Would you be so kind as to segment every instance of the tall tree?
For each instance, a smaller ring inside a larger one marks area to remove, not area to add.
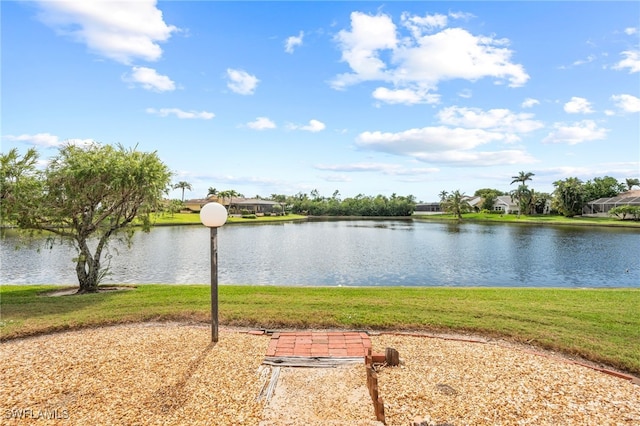
[[[554,182],[555,189],[553,195],[553,202],[554,208],[566,217],[571,217],[581,214],[584,201],[584,187],[582,181],[574,176],[566,179]]]
[[[481,208],[485,210],[493,210],[495,202],[498,196],[505,195],[502,191],[496,189],[488,188],[483,188],[475,191],[474,196],[482,198],[482,203]]]
[[[207,195],[207,197],[213,196],[217,196],[219,195],[219,191],[215,188],[213,187],[209,187]]]
[[[63,146],[44,171],[38,174],[33,180],[38,185],[31,185],[29,191],[16,193],[9,208],[21,228],[48,231],[60,237],[57,241],[70,241],[78,252],[75,269],[79,283],[78,293],[97,292],[99,282],[105,271],[101,264],[101,257],[111,237],[122,235],[130,244],[133,233],[132,221],[136,218],[140,219],[144,229],[148,230],[150,226],[149,213],[159,205],[170,186],[171,172],[155,153],[145,153],[117,146],[93,144],[85,147],[70,145]]]
[[[448,196],[450,194],[445,190],[444,190],[439,193],[440,202],[444,202]]]
[[[516,190],[510,192],[510,194],[513,201],[518,203],[519,206],[518,217],[522,214],[526,214],[530,213],[534,204],[533,199],[533,191],[529,189],[525,182],[531,180],[535,173],[522,171],[516,176],[512,176],[512,180],[511,184],[518,182],[520,182]]]
[[[639,186],[640,188],[640,179],[636,178],[627,178],[626,180],[626,184],[629,191],[632,190],[633,186]]]
[[[535,174],[531,172],[526,172],[520,171],[522,172],[519,172],[518,176],[512,176],[513,181],[512,179],[511,185],[512,184],[516,182],[520,182],[522,185],[526,185],[526,181],[532,180],[532,177],[536,175]]]
[[[38,173],[36,166],[38,158],[38,154],[36,150],[31,148],[21,157],[18,150],[14,148],[6,154],[0,153],[0,223],[15,223],[18,219],[16,209],[19,205],[16,199],[21,196],[28,199],[33,197],[33,192],[37,192],[39,188]]]
[[[185,181],[181,181],[173,185],[173,189],[180,189],[182,190],[182,194],[181,201],[184,202],[184,193],[185,189],[189,190],[190,192],[192,189],[192,185],[189,183]]]
[[[608,176],[596,177],[591,180],[588,180],[584,185],[584,193],[585,201],[592,201],[601,198],[609,198],[617,195],[625,190],[625,185],[619,182],[615,178]]]
[[[460,221],[462,218],[462,214],[471,211],[471,207],[465,196],[465,194],[460,192],[459,190],[455,190],[447,196],[447,198],[441,203],[443,210],[447,212],[455,215]]]

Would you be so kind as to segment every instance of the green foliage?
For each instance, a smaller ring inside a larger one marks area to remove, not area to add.
[[[156,153],[145,153],[134,150],[128,150],[121,146],[92,144],[87,146],[66,145],[62,147],[43,172],[29,174],[30,187],[18,186],[7,208],[16,220],[17,225],[24,229],[45,230],[61,237],[55,241],[71,241],[79,254],[76,259],[76,271],[80,286],[80,292],[91,292],[96,291],[102,272],[101,258],[110,238],[121,234],[130,243],[133,230],[129,225],[137,218],[146,231],[150,227],[149,213],[158,209],[169,187],[171,172],[159,159]]]
[[[592,201],[601,198],[606,198],[613,197],[625,191],[625,185],[619,182],[613,177],[606,176],[601,178],[597,177],[592,180],[587,181],[584,185],[584,196],[585,202]]]
[[[624,220],[629,216],[634,220],[640,220],[640,206],[622,205],[624,206],[618,206],[613,208],[609,210],[609,215],[615,216]]]
[[[524,342],[601,362],[636,374],[640,373],[640,289],[441,288],[437,287],[404,288],[398,287],[340,288],[334,287],[232,286],[222,285],[219,289],[219,306],[220,324],[265,328],[338,328],[372,330],[409,330],[469,332]],[[3,311],[1,340],[61,330],[131,322],[169,320],[210,323],[210,285],[139,285],[135,290],[63,297],[41,297],[41,291],[59,289],[54,286],[1,286],[0,291]]]
[[[585,201],[585,195],[584,186],[581,180],[575,177],[571,177],[564,180],[560,180],[553,183],[555,187],[553,195],[553,208],[566,217],[572,217],[576,215],[580,215]]]
[[[482,199],[481,209],[486,210],[492,210],[496,200],[498,196],[508,195],[499,190],[490,188],[483,188],[475,191],[474,196],[483,198]],[[446,199],[446,193],[445,196]]]
[[[315,189],[310,196],[300,193],[295,196],[289,198],[288,203],[291,207],[291,212],[299,214],[307,214],[313,216],[390,216],[395,217],[412,215],[416,204],[415,199],[412,195],[406,196],[398,196],[394,194],[390,197],[379,195],[373,197],[359,194],[355,197],[347,198],[341,201],[336,190],[331,198],[323,198]]]
[[[19,221],[23,203],[27,203],[41,191],[40,173],[36,168],[38,157],[38,153],[34,148],[30,149],[21,157],[16,148],[14,148],[6,154],[0,154],[0,223],[5,224],[14,224]]]
[[[640,179],[636,178],[627,178],[626,180],[627,190],[632,190],[634,186],[639,186],[640,188]]]
[[[257,219],[257,216],[255,214],[251,214],[247,213],[248,214],[243,214],[240,216],[244,219]]]
[[[472,209],[464,194],[459,191],[460,190],[455,190],[444,199],[441,203],[441,207],[444,211],[452,214],[456,216],[460,221],[462,218],[462,214],[470,212]]]

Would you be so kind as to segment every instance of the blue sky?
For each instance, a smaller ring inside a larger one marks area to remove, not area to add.
[[[586,180],[607,175],[621,180],[640,177],[640,2],[339,2],[97,1],[0,1],[2,57],[1,152],[37,146],[43,160],[56,154],[59,144],[97,142],[154,151],[175,173],[174,182],[187,181],[194,187],[185,198],[205,197],[208,188],[233,189],[246,196],[306,193],[316,189],[326,197],[338,190],[342,196],[410,194],[423,201],[436,201],[441,190],[460,190],[470,195],[478,188],[514,189],[510,178],[522,171],[535,173],[530,185],[538,191],[552,192],[554,181],[574,176]]]

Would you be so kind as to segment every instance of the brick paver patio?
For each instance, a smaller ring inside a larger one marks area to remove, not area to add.
[[[300,331],[298,332],[278,332],[273,334],[266,355],[268,357],[365,357],[369,348],[371,348],[371,342],[369,336],[363,332],[344,331],[331,332],[321,331]]]

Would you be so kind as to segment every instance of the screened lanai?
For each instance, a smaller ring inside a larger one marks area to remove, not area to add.
[[[590,215],[607,214],[612,208],[624,205],[640,206],[640,190],[634,190],[621,193],[614,197],[597,199],[586,203],[583,208],[583,215]]]

